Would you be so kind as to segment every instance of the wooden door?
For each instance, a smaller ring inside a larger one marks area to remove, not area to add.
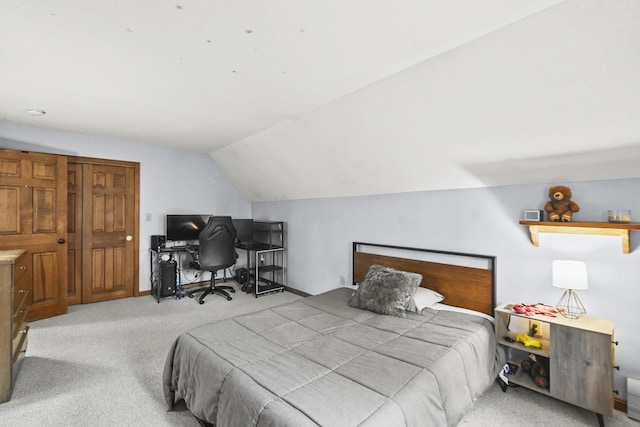
[[[62,314],[67,312],[67,251],[66,242],[67,204],[67,160],[65,156],[0,149],[0,249],[27,249],[27,268],[29,272],[29,304],[27,321],[35,320]]]
[[[77,163],[68,162],[67,187],[68,212],[67,231],[68,267],[67,296],[68,305],[73,305],[82,303],[82,221],[82,165]]]
[[[134,296],[138,290],[138,210],[139,164],[124,165],[125,162],[110,162],[100,163],[96,159],[96,163],[82,163],[82,302],[87,303]]]

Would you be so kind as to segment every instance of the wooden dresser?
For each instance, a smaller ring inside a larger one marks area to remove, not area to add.
[[[29,328],[25,321],[27,313],[27,298],[28,294],[27,265],[26,250],[0,250],[0,403],[4,403],[10,399],[13,387],[20,364],[26,353],[27,345],[27,336]]]
[[[507,375],[508,382],[516,384],[564,401],[596,413],[600,426],[604,425],[603,415],[611,415],[614,409],[613,382],[613,371],[615,363],[614,340],[614,326],[611,321],[584,316],[578,319],[567,319],[561,316],[553,317],[539,315],[528,316],[514,312],[506,303],[495,309],[497,344],[504,348],[509,361],[521,368],[512,375]],[[537,360],[548,366],[547,386],[541,386],[530,374],[523,372],[523,360],[527,360],[533,353]],[[528,346],[518,341],[518,335],[527,335],[523,330],[529,330],[535,325],[534,336],[540,347]],[[522,330],[515,333],[511,328],[512,321],[514,325],[520,323]]]

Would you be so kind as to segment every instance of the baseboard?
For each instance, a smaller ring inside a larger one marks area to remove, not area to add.
[[[185,284],[183,284],[182,287],[183,291],[187,291],[191,289],[196,288],[206,287],[210,286],[210,282],[211,281],[208,280],[204,281],[196,282]],[[221,283],[222,279],[216,279],[216,283]]]
[[[151,290],[146,290],[148,291],[140,291],[138,294],[138,296],[147,296],[151,295]]]
[[[285,290],[287,291],[303,297],[307,297],[312,295],[297,289],[286,286],[285,285]]]
[[[627,401],[623,399],[616,397],[614,399],[614,409],[615,409],[622,412],[627,412]]]

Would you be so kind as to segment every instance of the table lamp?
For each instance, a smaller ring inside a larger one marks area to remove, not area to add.
[[[552,266],[552,285],[555,287],[566,289],[556,307],[565,318],[576,319],[581,317],[586,314],[586,310],[580,300],[575,290],[584,290],[588,289],[588,281],[586,264],[580,261],[558,260],[554,260]]]

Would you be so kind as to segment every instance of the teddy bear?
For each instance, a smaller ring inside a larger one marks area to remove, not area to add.
[[[571,222],[574,212],[578,212],[580,209],[579,205],[572,201],[571,200],[572,194],[570,188],[565,186],[553,186],[549,188],[548,195],[551,200],[545,204],[544,208],[548,215],[549,221],[556,221]]]

